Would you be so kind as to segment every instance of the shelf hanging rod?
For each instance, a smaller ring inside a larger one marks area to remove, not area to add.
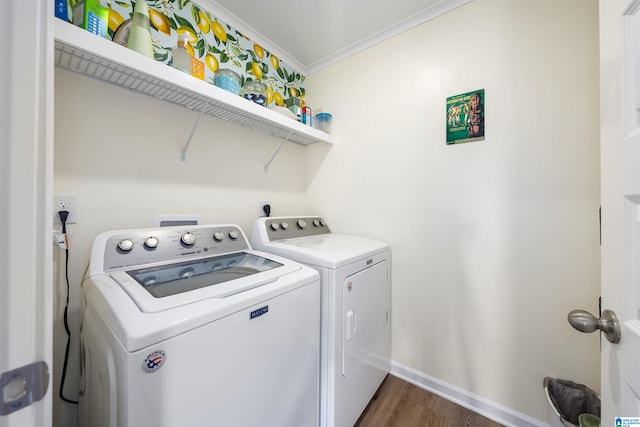
[[[277,155],[285,143],[291,136],[293,132],[294,131],[290,131],[286,138],[284,138],[270,159],[266,164],[264,168],[264,172],[267,173],[270,165]]]
[[[186,153],[191,142],[193,136],[198,126],[200,120],[206,109],[208,105],[209,100],[207,99],[203,106],[203,107],[199,114],[189,135],[185,145],[181,152],[181,155],[180,160],[182,161],[186,161]]]

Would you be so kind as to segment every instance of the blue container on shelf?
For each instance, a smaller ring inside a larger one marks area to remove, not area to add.
[[[258,81],[247,81],[240,92],[240,96],[262,106],[266,107],[268,94],[267,87],[262,83]]]
[[[235,72],[231,70],[227,69],[220,69],[215,72],[214,77],[214,85],[235,94],[239,96],[241,87],[240,82],[240,76]]]
[[[63,20],[68,22],[69,21],[67,0],[55,0],[55,17],[56,17]]]
[[[315,128],[324,132],[331,135],[332,127],[332,114],[323,112],[316,114],[315,119]]]

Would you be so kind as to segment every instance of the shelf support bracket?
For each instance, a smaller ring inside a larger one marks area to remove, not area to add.
[[[288,141],[291,136],[293,132],[294,131],[290,131],[286,138],[284,138],[270,159],[266,164],[264,168],[264,172],[267,173],[270,165],[277,155],[285,143],[287,141]]]
[[[203,106],[203,107],[199,114],[189,135],[185,145],[181,152],[181,155],[180,160],[182,161],[186,161],[186,153],[191,142],[193,136],[199,124],[199,122],[206,109],[208,105],[209,100],[207,99]]]

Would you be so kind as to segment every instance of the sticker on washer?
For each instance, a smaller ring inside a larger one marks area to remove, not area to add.
[[[156,350],[147,356],[142,364],[142,368],[144,372],[151,373],[155,372],[163,366],[166,361],[166,353],[161,350]]]
[[[268,305],[267,305],[251,312],[250,315],[250,319],[253,319],[257,317],[261,316],[265,314],[269,311]]]

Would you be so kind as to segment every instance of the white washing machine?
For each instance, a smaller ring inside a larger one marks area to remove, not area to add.
[[[322,289],[321,393],[320,418],[322,427],[350,427],[354,425],[390,369],[390,249],[388,244],[374,239],[342,234],[332,233],[323,219],[319,217],[262,217],[254,223],[251,241],[254,248],[291,259],[312,267],[320,272]]]
[[[100,234],[93,243],[89,273],[83,284],[85,303],[81,331],[80,427],[122,427],[299,426],[318,426],[319,420],[320,285],[318,272],[301,264],[273,255],[252,250],[244,233],[236,225],[214,225],[114,231]]]

